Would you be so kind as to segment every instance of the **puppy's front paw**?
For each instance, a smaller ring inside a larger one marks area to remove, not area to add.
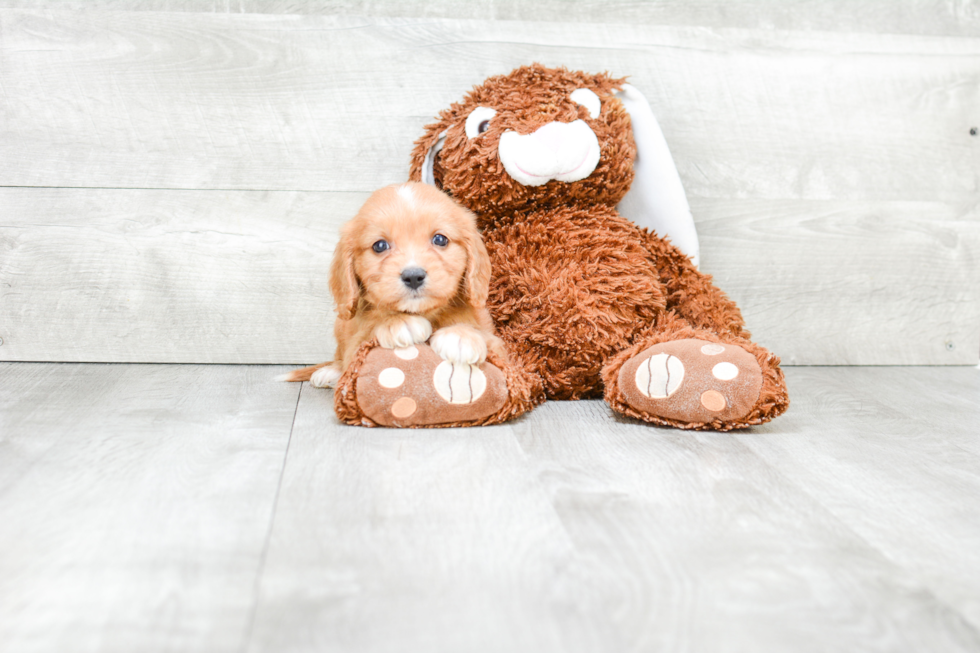
[[[388,349],[402,348],[426,341],[432,333],[431,323],[425,318],[417,315],[404,315],[391,318],[377,327],[374,334],[381,347]]]
[[[482,332],[472,326],[460,324],[442,328],[435,332],[431,339],[430,346],[442,359],[450,363],[475,365],[483,363],[486,359],[487,353],[487,342]]]

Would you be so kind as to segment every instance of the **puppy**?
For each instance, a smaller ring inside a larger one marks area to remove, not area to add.
[[[449,196],[427,184],[411,182],[382,188],[371,195],[353,219],[344,225],[331,267],[330,286],[338,315],[335,325],[337,348],[334,361],[294,371],[281,377],[285,381],[310,381],[314,387],[333,387],[363,342],[375,338],[382,348],[399,348],[425,342],[443,359],[452,363],[482,364],[489,349],[503,358],[506,354],[502,341],[494,335],[491,319],[485,305],[489,294],[490,261],[472,213],[456,204]]]

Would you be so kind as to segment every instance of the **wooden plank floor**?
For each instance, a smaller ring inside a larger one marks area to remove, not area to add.
[[[86,651],[252,651],[979,651],[980,630],[980,370],[974,367],[788,368],[792,409],[773,424],[734,434],[690,433],[651,427],[612,415],[602,402],[550,403],[512,424],[479,429],[402,431],[339,426],[333,415],[329,392],[271,381],[282,367],[260,366],[0,363],[0,652]]]

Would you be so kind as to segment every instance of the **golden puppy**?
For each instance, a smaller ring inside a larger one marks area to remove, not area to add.
[[[288,381],[310,381],[314,387],[333,387],[362,343],[374,337],[383,348],[405,347],[427,341],[440,357],[452,363],[482,364],[490,347],[495,354],[506,356],[502,341],[494,335],[491,319],[485,306],[489,291],[490,261],[477,228],[474,215],[432,186],[412,182],[382,188],[371,195],[353,219],[344,225],[331,267],[330,286],[338,314],[335,329],[337,348],[334,361],[294,371],[281,378]]]

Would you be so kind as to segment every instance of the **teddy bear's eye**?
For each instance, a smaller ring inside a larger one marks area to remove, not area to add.
[[[601,107],[600,98],[592,91],[581,87],[570,94],[570,99],[578,104],[582,105],[588,110],[590,117],[594,119],[599,115]]]
[[[492,119],[496,115],[496,111],[492,108],[480,106],[474,109],[466,119],[465,130],[467,137],[474,138],[480,135],[488,130]]]

